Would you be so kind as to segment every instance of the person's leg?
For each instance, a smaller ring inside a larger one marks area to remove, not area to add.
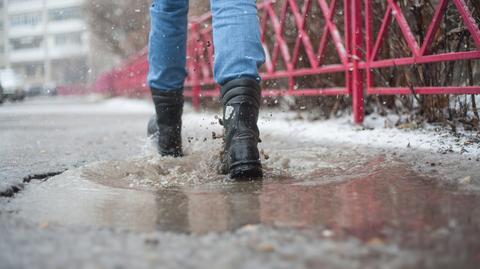
[[[215,64],[214,69],[215,79],[221,86],[234,79],[243,78],[250,78],[260,82],[260,78],[258,70],[265,61],[265,54],[261,42],[259,18],[257,12],[256,0],[211,0],[213,23],[213,36],[215,48]]]
[[[186,67],[186,48],[188,20],[188,0],[154,0],[151,9],[151,28],[149,40],[149,68],[148,81],[149,85],[153,90],[164,91],[181,91],[187,74]]]
[[[151,9],[151,28],[149,44],[149,63],[150,67],[148,77],[148,82],[151,89],[154,104],[156,111],[156,115],[150,121],[148,127],[148,136],[154,136],[157,141],[157,147],[160,154],[164,156],[172,156],[177,157],[182,155],[181,127],[182,123],[181,119],[183,110],[183,86],[187,73],[185,68],[186,62],[186,47],[187,31],[188,9],[188,0],[154,0]]]
[[[230,173],[231,178],[254,178],[263,176],[258,148],[259,138],[259,131],[257,125],[261,96],[259,69],[266,59],[260,38],[260,26],[257,13],[256,0],[211,0],[213,19],[213,31],[215,50],[215,79],[222,87],[221,94],[224,107],[223,123],[225,128],[224,154],[223,159],[225,172]]]

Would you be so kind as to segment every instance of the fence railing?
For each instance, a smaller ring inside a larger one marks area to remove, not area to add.
[[[351,95],[355,122],[362,123],[364,115],[364,100],[366,95],[419,94],[480,94],[480,86],[420,86],[411,84],[400,87],[377,86],[376,77],[381,69],[407,67],[416,68],[421,65],[444,62],[480,59],[480,34],[478,13],[474,16],[473,10],[465,0],[431,0],[430,4],[434,11],[424,36],[419,37],[418,33],[413,33],[405,10],[397,0],[291,0],[275,1],[267,0],[259,5],[259,15],[261,20],[262,42],[267,56],[267,60],[261,72],[265,85],[262,96],[286,96]],[[202,97],[219,96],[219,86],[215,84],[213,77],[213,60],[214,50],[212,38],[211,14],[207,14],[191,22],[189,29],[187,66],[189,74],[186,84],[185,95],[191,97],[194,106],[198,108]],[[117,95],[135,95],[147,93],[146,77],[148,70],[147,53],[145,49],[125,62],[122,66],[102,75],[98,80],[96,87],[98,91],[108,91]],[[438,53],[432,53],[431,48],[442,36],[438,33],[449,4],[453,5],[465,27],[464,31],[473,42],[473,48],[461,48],[457,51],[445,51]],[[406,48],[405,56],[385,58],[381,51],[389,37],[389,29],[393,27],[399,28]],[[381,20],[377,20],[378,12],[374,6],[380,4],[385,7],[385,11]],[[325,83],[329,76],[335,76],[335,83]]]

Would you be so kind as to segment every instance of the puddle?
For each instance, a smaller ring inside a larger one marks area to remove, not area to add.
[[[1,206],[0,211],[9,211],[30,222],[38,225],[51,224],[124,229],[141,232],[166,231],[193,234],[234,231],[245,226],[254,225],[313,230],[321,238],[327,237],[337,239],[353,236],[367,243],[380,245],[386,242],[391,242],[414,249],[438,249],[442,253],[464,249],[466,257],[480,257],[480,243],[475,235],[480,234],[480,195],[473,193],[463,193],[436,184],[436,180],[420,175],[403,163],[372,152],[314,147],[302,145],[295,147],[277,145],[277,150],[264,161],[266,178],[262,181],[237,183],[225,181],[225,176],[215,173],[215,167],[218,162],[214,151],[197,151],[203,153],[190,153],[183,159],[161,158],[154,155],[145,155],[127,160],[94,163],[78,169],[68,171],[45,182],[32,182],[10,202]]]

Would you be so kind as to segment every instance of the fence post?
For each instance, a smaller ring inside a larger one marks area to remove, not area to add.
[[[189,71],[191,76],[192,86],[192,104],[196,111],[199,111],[201,107],[201,100],[200,102],[201,94],[201,90],[200,79],[198,73],[200,70],[200,66],[198,63],[199,59],[198,54],[199,56],[199,50],[203,49],[199,45],[198,41],[200,36],[198,24],[196,23],[192,23],[191,28],[191,33],[194,38],[189,40],[193,43],[189,44],[190,50],[190,54],[189,52],[190,57],[189,62],[190,60],[190,66]]]
[[[365,39],[366,46],[365,65],[366,81],[366,88],[365,90],[368,95],[369,90],[374,86],[374,75],[370,67],[370,63],[372,59],[372,53],[374,44],[373,31],[373,19],[372,0],[364,0],[365,8],[365,31],[366,41]]]
[[[363,73],[359,66],[360,63],[363,58],[364,45],[363,44],[363,27],[362,4],[362,0],[352,0],[351,10],[352,20],[352,67],[352,103],[354,115],[354,120],[357,125],[363,123],[364,117],[364,80]]]
[[[344,0],[344,18],[345,30],[344,28],[345,36],[345,47],[347,55],[347,63],[345,63],[345,84],[348,94],[352,96],[352,68],[350,65],[352,57],[349,56],[352,54],[352,32],[353,34],[352,28],[353,24],[352,21],[353,17],[351,13],[352,9],[350,9],[352,0]]]

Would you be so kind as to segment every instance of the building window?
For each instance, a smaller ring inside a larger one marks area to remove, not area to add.
[[[80,57],[78,58],[72,58],[57,60],[52,61],[52,79],[59,84],[74,84],[85,83],[87,75],[88,66],[87,63],[87,59],[84,57]]]
[[[79,7],[68,7],[70,8],[53,9],[48,11],[49,15],[49,20],[52,21],[60,21],[74,19],[81,19],[82,17],[82,9]]]
[[[12,27],[19,26],[34,26],[38,25],[41,21],[42,20],[42,16],[40,12],[36,12],[34,13],[29,13],[14,15],[10,16],[10,24]]]
[[[45,72],[44,68],[44,64],[41,62],[31,62],[29,63],[15,64],[11,67],[15,70],[15,72],[24,76],[28,78],[40,78],[44,76]]]
[[[44,67],[43,63],[33,63],[25,65],[25,73],[27,77],[32,77],[43,76],[44,74]]]
[[[78,45],[81,45],[82,43],[82,34],[81,32],[78,32],[74,33],[67,33],[55,35],[55,45],[58,46]]]
[[[30,2],[34,1],[32,0],[16,0],[14,1],[10,1],[9,3],[10,5],[14,4],[18,4]],[[1,1],[3,5],[3,1],[5,0],[1,0]]]
[[[37,37],[26,37],[10,39],[10,44],[13,50],[31,49],[40,48],[43,42],[43,37],[39,36],[35,36]]]

